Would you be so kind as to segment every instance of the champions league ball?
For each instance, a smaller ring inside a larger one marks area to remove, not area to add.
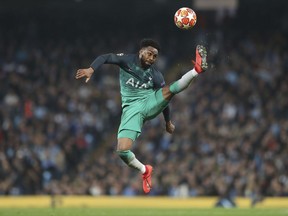
[[[174,22],[177,27],[181,29],[187,30],[192,28],[196,23],[197,19],[196,13],[190,8],[186,7],[181,7],[183,8],[178,9],[175,14],[174,17]]]

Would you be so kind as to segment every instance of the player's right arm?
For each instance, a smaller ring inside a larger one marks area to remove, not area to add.
[[[122,54],[117,54],[109,53],[111,54],[106,54],[98,56],[92,63],[89,68],[81,69],[79,69],[77,70],[75,78],[78,79],[83,78],[81,77],[86,77],[86,83],[89,81],[92,76],[92,75],[96,69],[97,70],[101,65],[106,64],[114,64],[120,66],[121,66],[122,63],[126,61],[127,56]]]

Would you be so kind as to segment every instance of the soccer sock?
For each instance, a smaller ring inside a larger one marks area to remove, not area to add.
[[[170,91],[175,94],[176,94],[182,91],[188,87],[193,79],[198,76],[198,73],[194,70],[196,69],[192,69],[185,74],[178,80],[172,84],[170,86]]]
[[[117,152],[120,157],[128,166],[136,169],[140,171],[142,174],[145,173],[146,169],[144,164],[143,164],[136,158],[134,153],[133,152],[129,150],[124,150],[126,151],[117,151]]]

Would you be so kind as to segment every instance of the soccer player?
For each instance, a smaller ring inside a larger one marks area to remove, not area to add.
[[[130,150],[135,139],[140,135],[143,124],[148,120],[152,119],[162,112],[166,123],[166,131],[173,134],[175,127],[171,121],[168,104],[172,97],[187,88],[193,79],[206,70],[208,66],[206,59],[207,53],[205,47],[198,45],[196,48],[196,60],[193,62],[195,66],[178,80],[172,84],[166,85],[162,75],[153,65],[157,59],[160,48],[158,42],[152,39],[143,39],[140,44],[140,49],[138,54],[106,54],[98,56],[92,63],[89,68],[77,70],[75,79],[86,78],[86,83],[89,81],[93,73],[103,64],[113,64],[119,66],[120,70],[120,86],[122,105],[122,111],[121,122],[118,131],[117,153],[120,157],[128,166],[138,170],[142,173],[143,185],[143,191],[148,194],[152,188],[151,175],[154,168],[150,165],[145,165],[137,159],[133,152]]]

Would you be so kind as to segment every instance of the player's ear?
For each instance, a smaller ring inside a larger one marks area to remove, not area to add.
[[[142,47],[139,51],[139,58],[141,58],[143,54],[144,49]]]

